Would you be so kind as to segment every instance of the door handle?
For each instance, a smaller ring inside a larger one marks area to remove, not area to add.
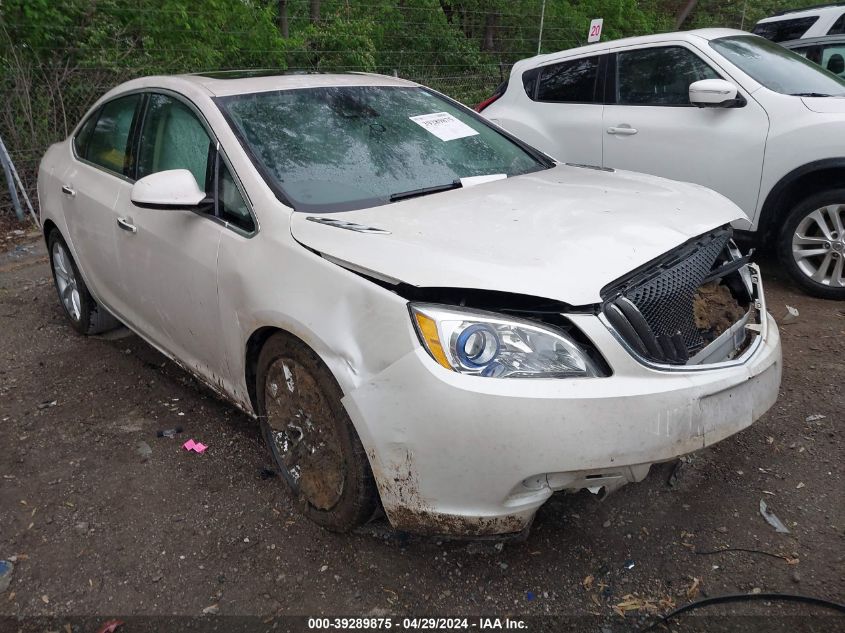
[[[118,217],[117,219],[117,223],[120,228],[131,233],[137,233],[137,227],[129,222],[126,218]]]
[[[63,185],[61,188],[62,193],[63,193],[69,196],[74,197],[76,194],[75,190],[73,189],[68,185]]]
[[[625,136],[626,135],[633,135],[638,133],[638,130],[627,125],[623,125],[616,127],[610,127],[606,130],[608,134]]]

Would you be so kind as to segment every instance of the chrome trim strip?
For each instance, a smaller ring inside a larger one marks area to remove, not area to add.
[[[747,265],[751,272],[751,282],[753,286],[752,300],[760,316],[760,322],[756,324],[746,324],[746,328],[759,334],[742,355],[733,360],[705,365],[673,365],[654,362],[644,357],[631,347],[609,322],[604,313],[599,313],[598,318],[607,328],[613,336],[632,357],[644,366],[655,370],[677,372],[694,372],[716,370],[746,364],[756,353],[759,348],[767,338],[768,332],[768,322],[765,298],[759,267],[752,263]]]
[[[363,233],[387,235],[392,233],[389,231],[375,227],[358,224],[356,223],[333,218],[326,218],[311,216],[307,216],[305,220],[347,230]]]

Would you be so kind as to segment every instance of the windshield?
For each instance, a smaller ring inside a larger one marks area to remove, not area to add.
[[[461,186],[460,179],[482,176],[503,178],[540,170],[551,165],[458,106],[420,87],[359,86],[298,89],[232,96],[217,100],[268,183],[298,211],[318,212],[347,210],[389,203],[389,201]]]
[[[765,87],[783,94],[806,96],[845,96],[845,81],[793,52],[771,41],[758,37],[747,35],[721,38],[711,41],[710,45],[727,59]]]

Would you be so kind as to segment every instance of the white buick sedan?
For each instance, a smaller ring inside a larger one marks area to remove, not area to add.
[[[523,532],[552,492],[587,488],[602,494],[646,476],[650,465],[700,449],[747,427],[774,403],[781,380],[781,350],[777,327],[766,311],[759,271],[735,248],[728,225],[742,216],[734,203],[702,187],[620,171],[559,164],[455,102],[410,81],[364,74],[280,76],[253,72],[143,78],[116,87],[97,102],[68,139],[51,147],[41,163],[38,183],[42,220],[60,302],[73,328],[90,335],[123,323],[226,399],[257,418],[277,468],[310,519],[332,530],[349,530],[382,510],[397,529],[434,534],[488,535]]]

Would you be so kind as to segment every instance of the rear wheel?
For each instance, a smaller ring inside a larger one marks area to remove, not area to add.
[[[59,300],[67,318],[73,327],[82,334],[89,335],[98,334],[114,328],[120,325],[119,321],[98,304],[90,294],[65,242],[57,230],[53,230],[47,239],[53,277]]]
[[[371,470],[363,447],[341,402],[342,392],[331,373],[314,352],[292,336],[279,333],[268,338],[259,356],[256,377],[257,408],[263,436],[276,466],[292,492],[301,502],[306,516],[319,525],[335,531],[347,531],[366,522],[373,516],[378,504],[378,497]]]
[[[778,247],[780,261],[796,282],[809,294],[828,299],[845,300],[845,189],[832,189],[809,197],[797,204],[787,216],[779,234]]]

